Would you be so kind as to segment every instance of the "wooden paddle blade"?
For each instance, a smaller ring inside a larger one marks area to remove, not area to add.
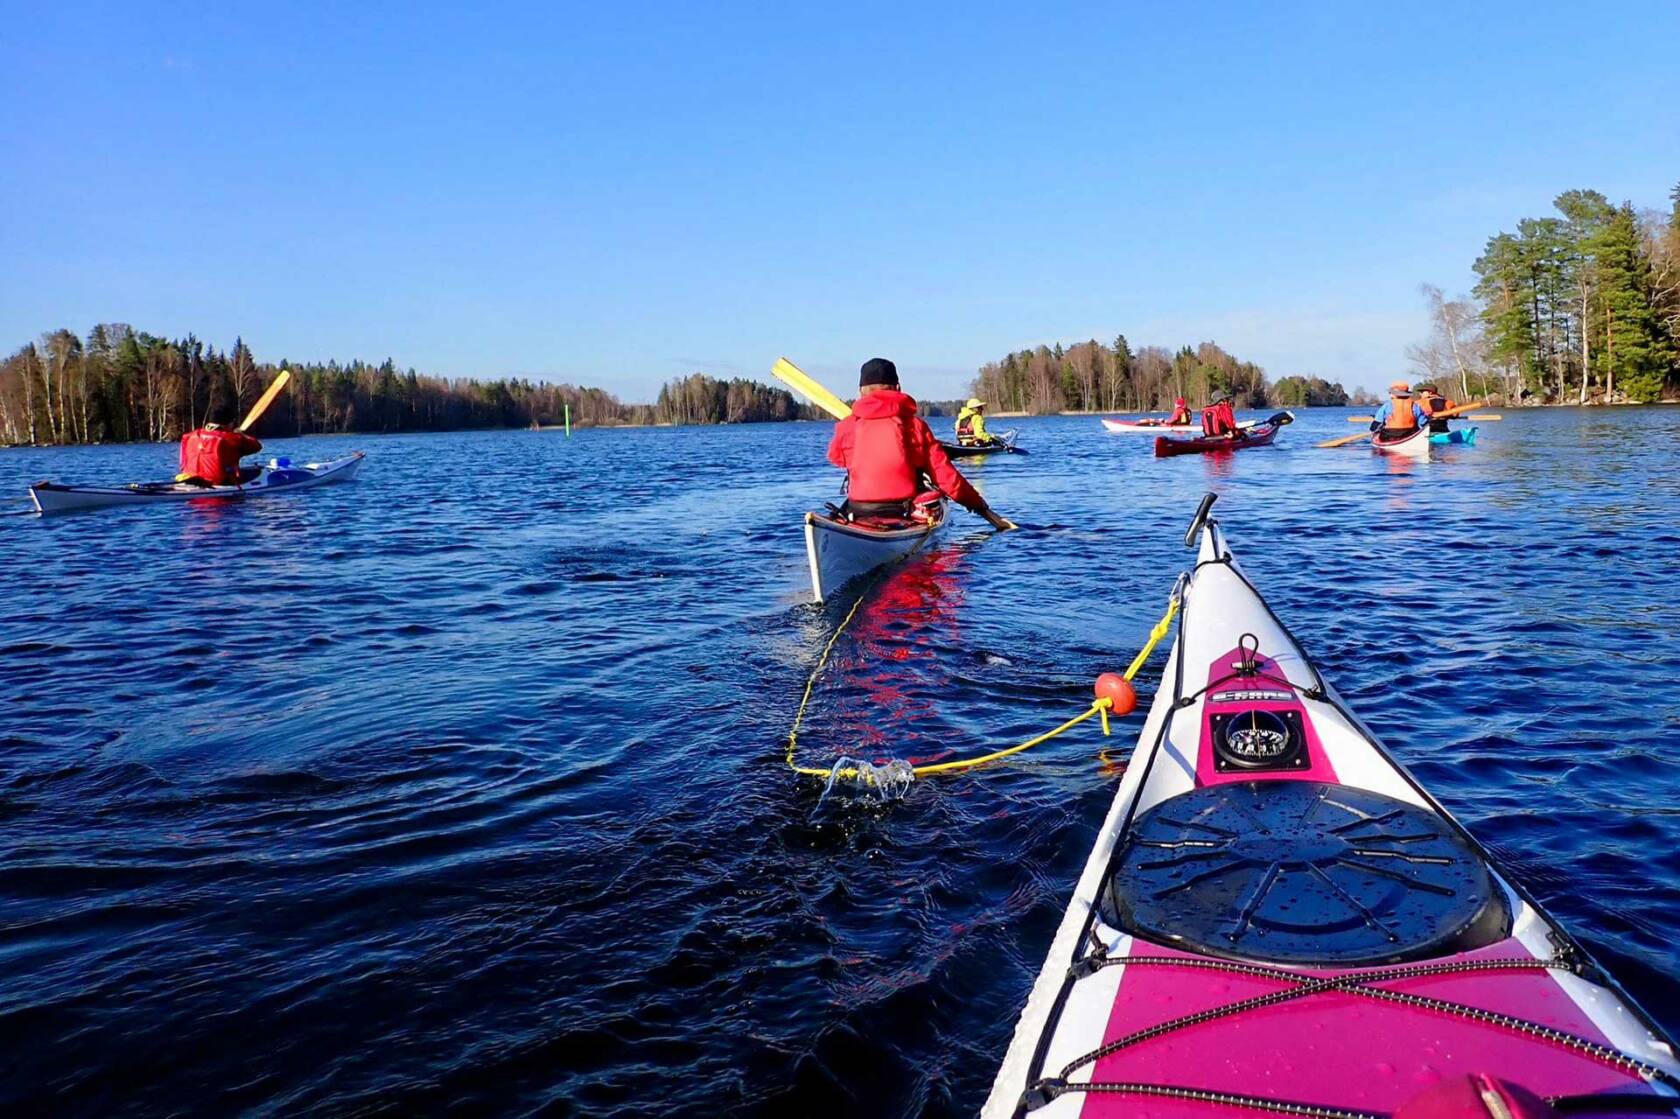
[[[1463,418],[1474,421],[1483,422],[1499,421],[1503,419],[1502,414],[1478,414],[1472,413]]]
[[[1375,432],[1366,432],[1322,442],[1315,444],[1320,448],[1332,448],[1372,438]]]
[[[1346,417],[1347,422],[1354,423],[1364,423],[1368,424],[1375,421],[1375,415],[1356,416],[1352,416]]]
[[[1461,414],[1486,405],[1486,401],[1478,401],[1460,405],[1434,414],[1432,419],[1439,419],[1457,416]]]
[[[772,368],[772,374],[813,403],[838,419],[846,419],[852,412],[846,403],[784,357],[778,359]]]
[[[289,382],[292,373],[288,370],[282,370],[262,396],[258,399],[236,429],[243,432],[250,429]]]

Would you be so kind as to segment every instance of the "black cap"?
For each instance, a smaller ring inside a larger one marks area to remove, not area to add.
[[[895,364],[884,358],[877,357],[867,361],[861,366],[859,383],[860,387],[875,385],[896,387],[900,384]]]

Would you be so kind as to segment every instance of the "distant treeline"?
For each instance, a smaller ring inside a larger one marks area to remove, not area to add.
[[[172,340],[137,331],[125,324],[100,324],[83,339],[70,330],[52,331],[0,361],[0,442],[38,444],[171,440],[206,422],[236,423],[283,367],[293,374],[288,388],[263,417],[258,431],[273,437],[319,433],[434,431],[560,424],[569,404],[573,423],[584,427],[655,423],[733,423],[816,417],[784,390],[741,379],[724,382],[698,373],[667,384],[654,404],[626,404],[603,389],[516,379],[487,380],[449,379],[398,369],[393,362],[259,363],[241,338],[226,352],[207,346],[195,336]]]
[[[1456,386],[1465,398],[1499,394],[1558,403],[1651,402],[1680,392],[1680,186],[1675,186],[1668,210],[1636,209],[1630,201],[1615,205],[1596,190],[1568,190],[1555,198],[1556,216],[1520,219],[1514,231],[1491,236],[1473,267],[1478,280],[1471,297],[1447,298],[1440,289],[1426,285],[1423,290],[1430,314],[1431,337],[1408,351],[1416,370]]]
[[[669,382],[662,388],[647,420],[632,419],[628,422],[649,422],[679,424],[703,424],[782,421],[826,418],[826,414],[808,405],[802,405],[786,390],[739,378],[726,382],[698,373]],[[648,410],[647,406],[633,405],[626,410],[632,416]]]
[[[1241,361],[1210,341],[1173,352],[1151,345],[1134,351],[1123,334],[1109,346],[1092,339],[1064,349],[1061,344],[1017,352],[981,368],[972,391],[996,410],[1041,414],[1065,411],[1155,411],[1168,409],[1176,397],[1182,396],[1195,408],[1218,396],[1230,396],[1240,407],[1291,406],[1344,406],[1351,400],[1342,384],[1292,375],[1270,385],[1263,370],[1252,362]]]

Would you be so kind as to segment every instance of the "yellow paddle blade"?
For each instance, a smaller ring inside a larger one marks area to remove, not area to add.
[[[282,370],[274,381],[252,407],[238,427],[238,431],[248,431],[261,416],[290,380],[291,374],[289,370]]]
[[[1482,422],[1499,421],[1503,419],[1502,414],[1479,414],[1473,413],[1464,417],[1469,420]]]
[[[772,369],[773,375],[812,402],[838,419],[846,419],[851,413],[851,407],[784,357],[777,360]]]
[[[1368,424],[1375,421],[1375,417],[1369,415],[1361,416],[1352,416],[1346,417],[1347,422],[1354,423],[1364,423]]]

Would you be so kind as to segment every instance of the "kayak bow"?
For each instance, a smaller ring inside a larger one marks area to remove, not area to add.
[[[125,486],[83,486],[41,482],[30,487],[30,495],[39,513],[46,514],[111,506],[209,500],[224,501],[276,495],[355,478],[366,452],[358,452],[344,458],[318,463],[280,465],[281,460],[270,460],[251,481],[238,485],[202,486],[166,481],[130,484]]]
[[[1246,577],[1208,511],[1208,496],[1190,533],[1200,538],[1197,564],[1185,582],[1175,644],[1141,735],[982,1113],[989,1118],[1151,1115],[1152,1119],[1247,1119],[1268,1113],[1354,1117],[1388,1116],[1436,1082],[1486,1075],[1546,1098],[1595,1096],[1594,1115],[1648,1114],[1680,1085],[1674,1044],[1404,768],[1348,708]],[[1424,1109],[1419,1116],[1469,1113]]]

